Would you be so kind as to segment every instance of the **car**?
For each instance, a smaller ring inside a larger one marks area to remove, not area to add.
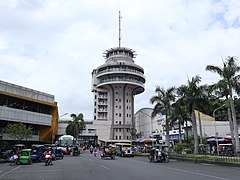
[[[32,160],[31,157],[32,153],[32,149],[22,149],[20,154],[18,163],[23,164],[32,164]]]

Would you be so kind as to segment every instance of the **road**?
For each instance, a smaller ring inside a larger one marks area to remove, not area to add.
[[[9,166],[9,164],[3,163],[0,164],[0,180],[26,180],[30,179],[43,180],[74,180],[78,179],[87,180],[144,180],[148,179],[155,180],[155,179],[162,180],[240,180],[240,168],[232,167],[228,167],[209,164],[202,164],[187,162],[170,160],[170,163],[150,163],[146,157],[140,157],[126,158],[116,157],[116,160],[106,159],[102,160],[99,156],[95,157],[89,153],[85,153],[78,157],[65,156],[63,160],[58,160],[53,162],[53,165],[49,166],[44,166],[44,163],[34,163],[31,165],[15,165]]]

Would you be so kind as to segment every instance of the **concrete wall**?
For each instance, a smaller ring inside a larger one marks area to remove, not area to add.
[[[16,122],[20,122],[32,124],[37,124],[42,125],[51,126],[52,120],[52,116],[50,115],[37,113],[23,110],[15,109],[3,106],[0,106],[0,119],[2,120]]]

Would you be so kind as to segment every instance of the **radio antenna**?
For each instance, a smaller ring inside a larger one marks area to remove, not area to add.
[[[121,20],[122,16],[121,18],[121,12],[119,10],[119,49],[121,46]]]

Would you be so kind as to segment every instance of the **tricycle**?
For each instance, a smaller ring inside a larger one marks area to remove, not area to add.
[[[149,161],[152,162],[167,162],[167,163],[169,162],[169,158],[167,152],[163,151],[162,149],[152,148],[150,151],[149,155],[148,156]]]
[[[32,156],[31,154],[32,161],[36,161],[40,162],[44,160],[44,152],[46,151],[46,147],[43,145],[32,145]]]
[[[54,154],[54,160],[59,159],[63,159],[64,156],[62,152],[62,148],[60,147],[55,147],[53,148],[52,149],[52,154]]]
[[[31,164],[32,162],[31,156],[32,154],[32,149],[22,149],[20,154],[18,163],[23,164]]]
[[[110,157],[111,159],[115,159],[115,151],[113,147],[109,146],[103,146],[101,154],[101,159],[104,159],[106,157]]]

